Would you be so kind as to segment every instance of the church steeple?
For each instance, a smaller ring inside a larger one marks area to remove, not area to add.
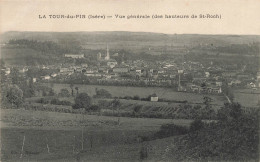
[[[108,44],[107,47],[107,51],[106,55],[105,60],[109,60],[110,58]]]

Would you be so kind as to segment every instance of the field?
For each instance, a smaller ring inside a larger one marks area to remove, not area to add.
[[[239,102],[242,105],[246,107],[258,107],[260,96],[260,90],[244,89],[239,89],[241,90],[236,90],[234,93],[234,100],[235,102]]]
[[[132,97],[136,95],[140,96],[142,98],[146,97],[151,94],[156,93],[159,98],[168,99],[166,100],[184,101],[188,101],[188,103],[193,104],[199,104],[203,103],[203,98],[205,94],[190,93],[184,92],[177,92],[170,88],[154,87],[132,87],[116,86],[118,87],[113,86],[91,85],[77,85],[79,84],[73,86],[79,88],[79,92],[85,92],[89,94],[91,96],[95,95],[95,90],[96,88],[101,89],[105,89],[111,93],[113,97],[132,96]],[[258,103],[260,92],[259,90],[239,89],[234,91],[234,100],[235,102],[239,102],[242,106],[249,107],[256,107]],[[206,95],[212,98],[213,100],[212,104],[217,106],[218,107],[223,106],[224,102],[228,102],[227,101],[223,96],[213,95]],[[62,88],[67,88],[70,92],[70,88],[68,84],[53,84],[52,87],[53,87],[55,92],[59,93]],[[156,103],[157,106],[158,105],[165,105],[165,103]],[[150,103],[141,102],[141,103],[146,105]],[[49,87],[52,84],[48,84]],[[126,102],[130,102],[132,101],[128,101]],[[138,101],[134,101],[132,102],[136,102]]]
[[[140,137],[142,136],[151,134],[159,130],[159,127],[163,124],[172,122],[179,125],[189,126],[191,120],[185,120],[154,119],[134,118],[120,118],[120,123],[118,126],[118,117],[95,116],[91,115],[70,114],[50,112],[29,111],[20,109],[16,110],[10,109],[1,109],[1,147],[2,161],[49,161],[53,160],[62,161],[75,161],[79,159],[83,161],[87,160],[94,161],[100,161],[108,159],[112,161],[139,161],[139,152],[142,146],[140,142]],[[23,156],[21,158],[21,150],[24,136],[25,138]],[[84,143],[82,152],[82,128],[83,130],[83,139]],[[150,145],[154,147],[162,147],[159,143],[158,146]],[[160,151],[152,150],[158,154]]]
[[[199,94],[182,92],[177,92],[170,88],[152,87],[133,87],[115,86],[111,86],[91,85],[77,85],[79,84],[73,86],[79,88],[79,93],[84,92],[88,93],[91,96],[96,95],[95,90],[96,88],[100,89],[104,89],[111,93],[113,97],[116,97],[133,96],[137,95],[142,98],[147,97],[155,92],[159,98],[168,99],[166,100],[185,101],[185,100],[191,103],[202,103],[204,95],[203,94]],[[224,97],[215,95],[208,95],[206,96],[210,96],[213,100],[212,104],[222,106],[225,101],[226,101]],[[70,88],[69,84],[49,84],[50,87],[54,88],[55,93],[59,93],[62,88],[66,88],[66,89],[70,90]]]
[[[6,65],[21,65],[32,66],[42,64],[52,64],[60,60],[55,57],[54,57],[51,59],[49,59],[50,56],[46,54],[44,55],[40,52],[30,48],[24,48],[20,47],[22,48],[1,48],[1,59],[3,59]]]

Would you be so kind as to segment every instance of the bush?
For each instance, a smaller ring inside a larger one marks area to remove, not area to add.
[[[124,97],[123,98],[123,99],[130,100],[134,99],[130,96],[126,96]]]
[[[88,110],[91,106],[91,97],[86,93],[81,93],[77,95],[75,99],[75,104],[73,106],[74,109],[85,108],[85,110]]]
[[[63,101],[65,100],[60,101],[59,99],[55,98],[51,100],[50,103],[50,104],[57,105],[62,105],[71,106],[72,105],[70,101]]]
[[[166,124],[162,125],[159,131],[155,134],[155,138],[164,138],[177,135],[183,135],[188,133],[189,131],[187,127],[183,126],[181,126],[173,124]]]
[[[259,161],[258,153],[259,135],[259,113],[244,113],[240,105],[232,103],[233,104],[227,104],[221,109],[219,111],[218,115],[220,118],[217,122],[206,124],[199,120],[192,122],[189,135],[183,137],[180,141],[180,143],[175,144],[175,150],[173,150],[174,154],[179,156],[177,161],[186,161],[185,157],[189,157],[189,161]]]
[[[112,98],[112,94],[110,94],[107,90],[103,89],[98,89],[100,90],[96,89],[96,95],[93,97],[98,98]]]
[[[192,132],[197,131],[203,128],[204,128],[204,124],[201,120],[197,119],[193,121],[190,126],[190,131]]]
[[[56,104],[58,105],[59,101],[57,98],[56,98],[55,98],[51,100],[50,103],[51,104],[57,105]]]
[[[9,85],[5,87],[2,90],[2,102],[6,102],[10,104],[17,106],[15,107],[20,107],[18,106],[22,105],[23,101],[23,91],[16,85]]]
[[[59,95],[59,96],[64,97],[69,97],[70,95],[70,93],[68,89],[61,89]]]
[[[94,112],[99,111],[100,111],[100,107],[97,105],[93,105],[88,109],[91,111],[96,111]]]
[[[45,98],[41,98],[37,100],[36,99],[36,103],[47,104],[49,103],[49,100]]]
[[[147,159],[148,155],[148,152],[146,147],[142,147],[140,151],[140,159],[142,160]]]
[[[63,100],[58,102],[60,103],[57,105],[62,105],[71,106],[72,105],[70,101],[67,101]]]
[[[136,94],[133,98],[133,100],[140,100],[140,97],[137,95]]]

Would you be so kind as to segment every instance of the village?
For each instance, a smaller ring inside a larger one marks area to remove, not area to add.
[[[48,65],[36,66],[38,67],[17,66],[18,71],[26,77],[28,70],[34,68],[34,73],[38,73],[32,77],[33,82],[62,83],[77,83],[98,85],[127,86],[150,87],[168,87],[176,90],[177,91],[199,93],[204,93],[221,94],[223,91],[223,87],[227,87],[246,88],[256,90],[260,85],[260,73],[258,73],[258,77],[244,72],[247,65],[243,65],[241,69],[237,69],[237,65],[226,65],[226,66],[215,64],[212,60],[206,64],[187,60],[167,60],[151,62],[144,60],[130,60],[119,62],[115,61],[119,54],[117,53],[110,54],[108,44],[105,53],[98,52],[96,55],[95,64],[90,65],[84,61],[86,58],[84,54],[64,54],[62,59],[66,60],[60,66]],[[4,67],[2,70],[6,76],[10,75],[12,67]]]

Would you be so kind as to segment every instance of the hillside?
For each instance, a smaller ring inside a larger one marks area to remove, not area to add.
[[[118,53],[122,56],[123,55],[130,59],[138,59],[150,61],[161,59],[166,60],[175,56],[190,53],[189,57],[201,54],[211,54],[215,55],[221,53],[221,56],[237,55],[242,56],[257,56],[259,52],[260,36],[244,35],[207,35],[185,34],[167,34],[157,33],[135,32],[125,32],[119,31],[117,32],[6,32],[1,35],[1,57],[6,63],[11,65],[15,64],[24,65],[49,65],[55,63],[61,64],[61,54],[70,53],[83,53],[88,57],[87,64],[95,57],[98,52],[104,53],[108,44],[111,53]],[[22,61],[15,62],[18,58]]]
[[[108,42],[111,49],[112,48],[128,48],[130,49],[134,47],[148,47],[171,46],[177,46],[205,44],[223,45],[238,44],[257,42],[260,42],[260,36],[245,35],[241,36],[237,35],[208,35],[186,34],[167,34],[157,33],[135,32],[128,32],[116,31],[114,32],[7,32],[1,35],[1,43],[9,41],[11,39],[27,39],[31,40],[52,41],[63,44],[69,42],[76,42],[83,46],[88,48],[97,49],[101,46],[103,49]]]

